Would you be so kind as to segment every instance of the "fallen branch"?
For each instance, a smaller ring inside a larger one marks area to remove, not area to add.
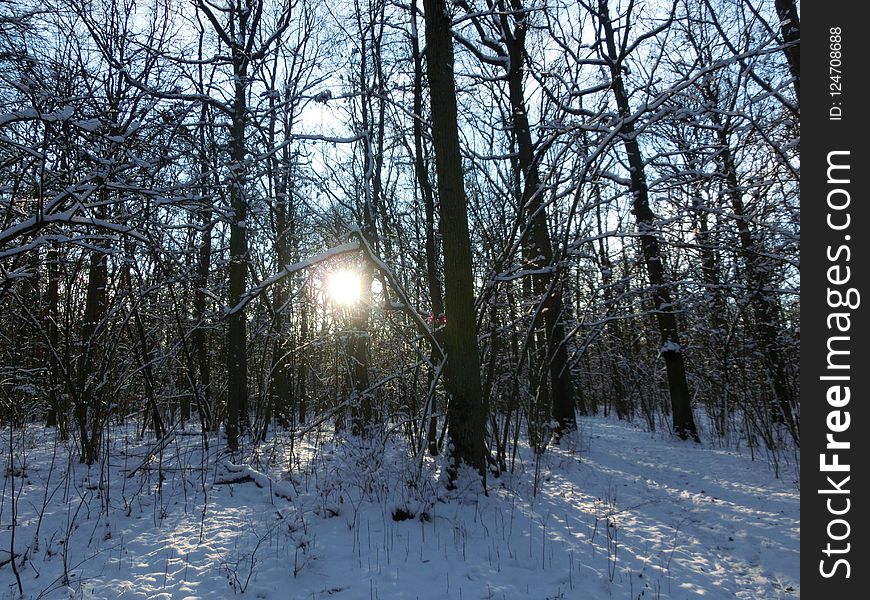
[[[138,466],[137,466],[127,474],[127,478],[131,478],[151,460],[155,455],[163,450],[175,437],[175,430],[177,426],[177,422],[152,448],[145,456]]]
[[[246,465],[237,465],[227,462],[222,465],[225,471],[215,479],[214,485],[222,485],[251,482],[260,488],[269,489],[272,495],[291,501],[293,491],[289,486],[273,480],[266,475]]]

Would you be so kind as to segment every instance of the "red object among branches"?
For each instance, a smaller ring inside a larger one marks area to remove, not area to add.
[[[445,325],[447,321],[446,315],[442,314],[436,316],[430,312],[426,318],[427,323],[434,324],[436,327]]]

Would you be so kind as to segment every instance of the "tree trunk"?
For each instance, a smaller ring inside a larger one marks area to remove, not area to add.
[[[440,358],[440,351],[434,343],[443,344],[443,336],[440,327],[444,313],[442,284],[437,265],[438,250],[436,230],[435,200],[426,165],[426,159],[423,140],[423,65],[416,25],[417,13],[417,0],[412,0],[411,20],[412,24],[412,54],[414,62],[414,115],[413,130],[415,157],[414,167],[418,186],[425,210],[425,245],[427,281],[431,304],[431,316],[434,342],[430,345],[430,360],[434,365]],[[437,437],[437,416],[438,395],[432,390],[431,416],[427,428],[427,440],[429,455],[436,456],[439,452]],[[427,379],[427,386],[430,390],[434,379],[434,371],[430,368]]]
[[[537,271],[551,266],[553,273],[534,275],[533,290],[537,297],[543,297],[542,315],[544,320],[546,356],[550,377],[550,403],[553,417],[558,424],[557,436],[563,430],[571,431],[576,429],[574,386],[568,361],[564,323],[563,283],[556,263],[554,250],[547,224],[547,213],[539,176],[539,158],[535,156],[524,96],[525,41],[528,13],[515,14],[516,26],[511,28],[509,15],[505,11],[500,18],[510,61],[507,76],[512,116],[512,129],[518,151],[518,165],[524,181],[521,187],[520,209],[528,221],[529,230],[525,253],[529,263],[526,267]],[[513,2],[513,10],[522,10],[521,2]]]
[[[623,341],[623,334],[620,321],[616,316],[617,303],[614,298],[613,281],[613,265],[610,259],[608,245],[604,235],[604,229],[601,214],[601,208],[600,187],[595,183],[594,191],[596,202],[596,216],[598,236],[599,256],[603,290],[603,297],[607,319],[606,330],[608,334],[608,345],[613,353],[609,358],[612,386],[613,404],[619,420],[631,418],[633,409],[632,403],[628,401],[627,394],[622,375],[619,368],[619,358],[614,358],[621,356]]]
[[[303,425],[306,421],[307,399],[307,365],[306,350],[298,351],[296,362],[298,367],[297,382],[297,391],[296,395],[298,404],[297,408],[298,412],[298,422]],[[297,342],[297,346],[301,347],[308,342],[308,302],[303,302],[301,309],[299,338]]]
[[[61,408],[58,390],[59,379],[58,374],[59,368],[56,357],[59,353],[59,330],[58,326],[59,312],[59,272],[58,265],[59,257],[57,241],[52,241],[47,254],[47,283],[44,325],[48,340],[49,347],[46,355],[48,396],[48,410],[46,416],[46,426],[59,426],[59,431],[62,432],[61,438],[66,440],[65,412]]]
[[[793,85],[795,89],[798,105],[800,100],[800,23],[797,8],[794,0],[775,0],[776,11],[780,21],[780,27],[784,42],[791,45],[784,50],[790,71],[794,79]]]
[[[449,477],[454,481],[463,462],[477,470],[483,478],[485,471],[485,418],[481,396],[480,361],[474,305],[473,270],[467,208],[459,144],[456,93],[453,69],[454,61],[450,21],[444,0],[424,0],[427,47],[427,69],[430,88],[433,144],[435,153],[438,189],[441,208],[441,230],[444,248],[446,322],[444,336],[447,358],[445,369],[445,385],[448,395],[448,428],[453,450],[453,463]]]
[[[91,253],[84,313],[81,334],[81,352],[78,363],[78,393],[75,402],[75,415],[78,428],[82,463],[90,465],[96,462],[102,428],[100,424],[102,411],[100,392],[97,388],[97,377],[93,370],[93,355],[99,349],[98,338],[99,324],[105,315],[107,298],[107,253],[97,250]]]
[[[667,277],[656,228],[656,218],[650,206],[644,162],[631,114],[628,97],[622,75],[621,55],[617,50],[615,33],[609,16],[607,0],[599,0],[598,16],[602,27],[612,81],[612,88],[622,122],[620,130],[629,164],[632,200],[632,211],[636,218],[642,252],[651,288],[651,299],[661,339],[661,352],[666,368],[671,403],[674,432],[682,439],[699,439],[692,411],[678,324],[670,289],[671,285]]]
[[[246,151],[245,135],[246,111],[246,78],[245,58],[238,55],[234,57],[235,92],[231,128],[230,200],[231,204],[229,286],[229,307],[238,306],[245,289],[248,266],[247,243],[247,219],[248,205],[246,195],[246,169],[245,165]],[[246,320],[243,309],[231,313],[228,319],[227,340],[228,382],[226,434],[228,448],[237,452],[239,432],[247,421],[248,405],[247,356]],[[241,48],[234,47],[234,54],[241,54]]]
[[[767,290],[770,280],[770,267],[766,263],[762,246],[750,227],[751,216],[747,212],[740,189],[736,165],[728,143],[728,129],[716,111],[711,111],[711,118],[716,128],[720,148],[719,158],[727,186],[725,193],[729,199],[734,215],[740,245],[739,252],[743,260],[748,291],[748,302],[752,309],[754,334],[764,355],[764,364],[770,375],[771,389],[774,395],[769,407],[774,420],[785,423],[797,445],[799,445],[799,424],[795,418],[793,408],[797,403],[790,386],[786,360],[779,342],[779,332],[781,328],[781,321],[776,303]]]
[[[285,92],[283,109],[286,113],[283,120],[284,136],[282,153],[270,160],[269,166],[275,192],[275,204],[273,213],[275,233],[275,254],[278,270],[291,263],[291,243],[293,236],[292,220],[293,216],[292,197],[293,158],[289,144],[289,135],[293,120],[289,115],[291,108],[291,100],[288,86]],[[289,310],[288,304],[290,279],[286,278],[276,283],[273,287],[274,330],[276,338],[273,348],[272,361],[270,371],[270,403],[273,408],[277,422],[284,426],[289,425],[289,408],[292,403],[292,372],[291,353],[287,349],[292,342],[285,315]],[[276,147],[277,143],[275,130],[277,110],[274,94],[270,98],[270,116],[269,135],[270,147]]]
[[[197,406],[200,413],[200,420],[207,432],[214,426],[212,419],[212,401],[211,378],[208,332],[205,326],[206,314],[206,294],[199,289],[207,289],[211,255],[212,213],[210,208],[202,215],[202,222],[204,226],[198,251],[198,259],[196,273],[196,289],[194,290],[193,307],[196,325],[192,333],[192,338],[201,388],[202,402]]]

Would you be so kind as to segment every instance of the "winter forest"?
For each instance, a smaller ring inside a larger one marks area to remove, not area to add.
[[[795,0],[48,0],[1,0],[0,19],[0,598],[224,598],[236,595],[280,599],[773,599],[799,597],[799,262],[800,24]]]

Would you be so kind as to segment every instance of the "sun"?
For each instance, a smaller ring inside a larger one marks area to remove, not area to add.
[[[346,270],[341,270],[330,273],[327,278],[327,291],[333,302],[340,305],[349,306],[353,304],[359,300],[361,296],[361,282],[358,274],[352,271]]]

